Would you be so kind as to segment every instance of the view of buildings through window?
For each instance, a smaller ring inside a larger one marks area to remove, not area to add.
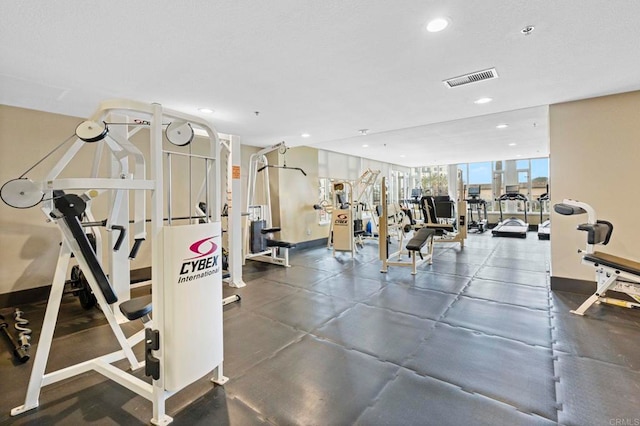
[[[480,197],[488,202],[487,207],[488,211],[499,211],[498,202],[494,200],[503,194],[506,185],[518,185],[520,193],[526,196],[529,200],[528,207],[529,212],[539,212],[541,208],[546,212],[548,208],[547,204],[541,205],[537,198],[548,191],[549,173],[549,158],[535,158],[531,159],[503,160],[489,162],[467,163],[457,165],[458,173],[462,181],[457,185],[465,191],[460,198],[467,198],[467,189],[469,185],[480,185]],[[411,199],[413,189],[420,189],[423,195],[441,196],[449,194],[449,182],[448,175],[450,168],[446,165],[413,168],[410,174],[396,171],[392,171],[388,181],[390,200],[401,202]],[[319,193],[319,202],[332,203],[331,178],[320,178]],[[373,187],[370,203],[373,207],[380,203],[380,182]],[[330,217],[325,213],[321,212],[321,222],[328,221]]]

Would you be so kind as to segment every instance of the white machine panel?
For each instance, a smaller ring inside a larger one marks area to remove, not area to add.
[[[353,250],[353,238],[352,217],[352,213],[351,209],[336,209],[332,211],[333,233],[333,247],[335,251],[349,251]]]
[[[163,370],[166,390],[177,391],[204,376],[223,362],[222,299],[222,260],[221,227],[220,222],[212,223],[167,227],[163,227],[165,312],[164,333],[160,337],[164,357]]]

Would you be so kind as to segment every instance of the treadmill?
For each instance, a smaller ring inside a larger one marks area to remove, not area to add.
[[[551,225],[550,218],[543,222],[543,207],[544,203],[549,201],[549,194],[547,189],[547,192],[541,195],[538,199],[540,206],[540,221],[538,227],[538,240],[550,240],[550,235]]]
[[[486,201],[480,198],[481,189],[480,185],[469,185],[467,191],[469,197],[465,200],[468,206],[469,219],[467,223],[467,227],[469,231],[473,230],[477,230],[478,233],[483,233],[487,228],[487,214]],[[474,215],[474,209],[477,214],[477,221]]]
[[[526,238],[529,225],[527,222],[527,205],[528,199],[523,195],[519,193],[519,185],[506,185],[504,194],[495,200],[499,202],[500,214],[500,221],[496,227],[492,231],[493,236],[502,237]],[[524,201],[524,221],[515,217],[504,219],[503,214],[502,203],[505,201]]]

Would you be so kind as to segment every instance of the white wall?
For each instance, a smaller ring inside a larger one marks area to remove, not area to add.
[[[559,104],[550,106],[550,192],[552,205],[566,198],[578,199],[593,206],[601,219],[610,220],[614,225],[612,240],[608,246],[599,246],[598,250],[640,261],[640,178],[640,91]],[[581,265],[577,249],[586,247],[586,234],[575,230],[577,224],[587,220],[584,216],[565,217],[554,213],[552,219],[551,251],[552,255],[552,277],[579,279],[594,281],[594,269]]]

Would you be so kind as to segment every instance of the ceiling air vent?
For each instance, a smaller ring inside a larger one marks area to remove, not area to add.
[[[445,80],[443,82],[447,87],[451,88],[482,81],[492,79],[498,78],[497,72],[495,68],[490,68],[492,69],[483,70],[460,76]]]

